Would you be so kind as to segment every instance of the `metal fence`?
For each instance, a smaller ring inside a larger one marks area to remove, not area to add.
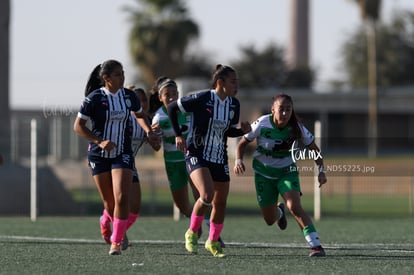
[[[59,115],[49,116],[42,114],[28,112],[27,114],[12,117],[11,126],[11,143],[10,154],[4,156],[5,162],[0,168],[0,182],[2,189],[0,196],[0,215],[30,215],[31,155],[31,122],[34,117],[37,122],[36,136],[37,140],[37,210],[37,215],[94,215],[101,205],[96,203],[97,192],[85,162],[87,143],[75,135],[72,128],[76,112],[67,112],[67,115]],[[346,160],[337,159],[331,160],[328,153],[325,162],[327,168],[328,184],[322,188],[322,214],[336,214],[353,215],[364,211],[368,214],[384,213],[390,215],[413,216],[414,208],[414,178],[411,171],[414,163],[409,156],[398,157],[392,156],[379,160],[360,160],[347,156]],[[136,158],[143,189],[144,203],[143,212],[149,215],[165,214],[165,210],[172,213],[172,201],[167,182],[161,154],[155,153],[148,147],[144,147]],[[249,198],[251,209],[258,210],[255,200],[254,181],[250,167],[246,176],[238,177],[232,175],[230,196],[232,202],[237,196]],[[312,212],[313,204],[314,180],[311,168],[313,164],[306,162],[299,164],[304,205]],[[229,145],[229,153],[234,151],[234,140]],[[356,169],[357,165],[360,171],[347,171],[350,167]],[[234,206],[229,202],[229,207],[238,207],[237,202]],[[239,211],[243,215],[243,208]]]

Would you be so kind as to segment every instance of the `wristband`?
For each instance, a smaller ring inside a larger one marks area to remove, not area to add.
[[[318,166],[318,169],[319,173],[325,173],[325,171],[323,165],[319,165],[321,166]]]
[[[240,159],[236,159],[235,161],[235,165],[243,164],[243,160],[239,158]]]

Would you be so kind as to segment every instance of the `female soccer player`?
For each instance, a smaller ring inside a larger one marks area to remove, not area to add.
[[[188,183],[189,179],[185,164],[183,151],[177,150],[175,143],[175,135],[171,125],[171,123],[167,113],[167,105],[178,99],[178,92],[176,82],[166,77],[160,77],[156,81],[152,90],[151,98],[157,97],[149,101],[151,105],[150,109],[155,111],[152,121],[152,128],[156,127],[158,130],[157,132],[162,138],[164,161],[166,172],[174,202],[182,214],[189,217],[192,209],[188,195]],[[180,111],[178,122],[182,130],[184,136],[187,136],[190,118],[188,114],[182,113]],[[198,198],[197,190],[193,190],[193,194],[194,200]],[[153,148],[157,149],[161,148]]]
[[[217,65],[212,77],[212,89],[199,92],[179,99],[168,105],[168,113],[176,136],[175,141],[177,148],[185,152],[187,169],[193,182],[201,196],[194,204],[191,216],[190,226],[185,235],[185,246],[188,252],[197,254],[198,231],[207,212],[212,206],[209,235],[204,247],[215,257],[225,257],[224,252],[218,240],[223,228],[227,198],[229,191],[229,172],[227,150],[227,137],[233,137],[240,136],[250,131],[250,126],[248,122],[241,123],[241,128],[236,128],[239,121],[240,106],[239,102],[235,97],[238,87],[238,79],[236,71],[229,66]],[[183,131],[178,122],[178,111],[191,113],[192,122],[187,139],[184,138]]]
[[[150,113],[155,112],[152,122],[152,127],[159,129],[158,133],[162,136],[163,149],[164,153],[164,161],[171,192],[175,204],[178,208],[186,217],[190,217],[192,212],[192,205],[189,199],[187,182],[189,183],[192,190],[194,200],[199,199],[199,194],[197,190],[189,177],[186,167],[184,153],[176,148],[175,143],[175,134],[167,113],[167,106],[178,99],[178,92],[177,85],[175,81],[166,77],[159,77],[153,87],[150,102]],[[189,113],[178,112],[178,122],[182,130],[185,139],[189,130],[191,117]],[[209,226],[209,214],[205,217],[207,226]],[[226,246],[219,236],[219,241],[222,247]],[[201,226],[198,231],[198,238],[202,233]]]
[[[241,138],[236,150],[236,158],[234,170],[235,174],[242,174],[245,170],[243,159],[246,146],[256,138],[256,149],[253,155],[253,167],[257,199],[265,222],[269,225],[273,225],[276,221],[282,230],[286,228],[287,223],[284,211],[284,204],[277,204],[279,193],[285,201],[287,207],[297,222],[311,248],[310,257],[325,256],[325,252],[320,243],[318,234],[311,220],[302,207],[300,198],[301,194],[299,176],[295,162],[292,158],[292,150],[295,150],[295,146],[300,140],[309,150],[313,150],[318,157],[315,161],[319,170],[318,180],[321,188],[327,181],[324,171],[323,160],[320,154],[320,150],[314,142],[314,137],[303,125],[298,119],[294,111],[292,98],[285,94],[280,94],[274,97],[271,113],[260,117],[252,125],[252,131]]]
[[[127,230],[133,225],[140,215],[141,201],[141,187],[138,172],[134,163],[133,175],[129,203],[130,208],[128,217]],[[133,114],[130,115],[130,128],[132,149],[134,158],[135,158],[139,150],[144,143],[148,141],[145,132],[138,122]],[[113,219],[105,209],[100,219],[101,234],[103,238],[107,243],[111,244],[110,238],[112,234],[111,223]],[[141,88],[135,88],[135,86],[128,86],[127,89],[134,91],[138,98],[143,110],[147,115],[148,107],[148,99],[145,91]],[[130,244],[126,232],[121,242],[121,250],[127,249]],[[151,146],[155,146],[159,145],[159,140],[152,140]],[[151,119],[147,116],[148,122]]]
[[[74,124],[74,131],[80,136],[89,141],[88,152],[88,160],[94,180],[103,201],[104,207],[109,215],[113,217],[113,230],[109,255],[121,255],[121,241],[127,228],[129,211],[129,198],[134,160],[131,144],[131,136],[128,123],[132,111],[148,137],[153,138],[154,136],[137,97],[132,91],[123,88],[125,78],[122,64],[115,60],[108,60],[95,67],[90,76],[85,91],[86,95]],[[91,120],[91,130],[86,124],[89,119]]]

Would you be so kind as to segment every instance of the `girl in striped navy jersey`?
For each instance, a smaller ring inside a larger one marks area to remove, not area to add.
[[[130,206],[127,225],[127,230],[133,225],[140,215],[141,203],[141,186],[138,171],[134,163],[132,183],[129,199],[129,206]],[[158,147],[161,140],[148,140],[148,139],[144,130],[140,125],[133,114],[130,116],[131,138],[133,156],[135,157],[143,144],[149,141],[151,146]],[[100,216],[101,233],[104,240],[108,243],[110,243],[110,238],[112,234],[111,225],[113,219],[104,208],[101,218]],[[148,99],[144,90],[131,85],[126,88],[134,91],[138,98],[144,112],[147,113],[148,109]],[[121,250],[126,250],[130,245],[126,232],[121,242]],[[147,118],[150,121],[149,115]]]
[[[191,180],[186,169],[184,153],[176,148],[175,143],[175,134],[171,123],[167,113],[167,107],[171,102],[175,102],[178,98],[178,91],[176,81],[163,76],[158,78],[153,87],[150,102],[150,113],[155,113],[152,122],[152,128],[156,127],[160,130],[158,132],[162,137],[162,142],[163,146],[165,167],[170,187],[174,202],[182,214],[190,218],[192,211],[192,204],[190,203],[188,191],[188,182],[191,188],[194,200],[199,199],[199,194]],[[188,113],[179,112],[178,117],[178,121],[185,138],[188,133],[192,116]],[[206,225],[209,226],[209,215],[206,215]],[[198,231],[199,238],[203,232],[201,226]],[[220,237],[218,240],[223,248],[225,245]]]
[[[253,163],[254,177],[258,203],[265,221],[268,225],[272,225],[276,222],[283,231],[287,227],[287,222],[284,211],[284,204],[277,202],[279,193],[284,200],[288,209],[297,222],[311,248],[310,257],[325,256],[325,252],[320,243],[318,235],[310,217],[306,213],[302,207],[300,198],[301,194],[299,177],[295,161],[292,156],[292,152],[296,149],[297,142],[304,144],[308,150],[313,150],[318,157],[314,160],[319,169],[318,173],[319,188],[327,182],[323,166],[323,161],[318,147],[314,141],[314,137],[297,118],[294,111],[292,98],[285,94],[280,94],[274,97],[271,113],[260,117],[252,125],[252,131],[242,137],[236,149],[236,160],[234,170],[236,174],[244,173],[245,167],[242,159],[246,148],[249,143],[256,139],[256,149],[253,155]]]
[[[115,60],[108,60],[95,67],[90,76],[85,91],[85,98],[74,124],[74,131],[80,136],[89,141],[88,152],[88,160],[92,175],[102,199],[105,209],[109,216],[113,217],[113,232],[111,238],[111,246],[109,254],[118,256],[121,252],[121,241],[126,231],[129,212],[129,197],[134,160],[131,144],[131,135],[128,121],[132,111],[149,138],[153,140],[154,136],[137,97],[132,91],[123,88],[125,79],[122,64]],[[85,124],[91,119],[91,129]]]
[[[218,239],[223,229],[227,198],[229,191],[229,173],[227,151],[227,137],[233,137],[240,136],[250,131],[250,124],[246,122],[241,123],[241,128],[236,128],[239,122],[240,106],[239,102],[235,97],[238,87],[238,79],[236,71],[229,66],[217,65],[212,77],[212,89],[199,92],[179,99],[168,105],[168,113],[176,136],[175,141],[176,147],[186,153],[186,163],[190,176],[200,195],[198,200],[194,204],[189,228],[185,235],[185,245],[188,252],[197,254],[197,246],[198,240],[197,233],[207,212],[212,206],[209,236],[205,244],[205,248],[216,257],[224,257],[225,255]],[[179,111],[191,113],[191,124],[187,139],[185,139],[181,128],[178,122],[178,115]]]

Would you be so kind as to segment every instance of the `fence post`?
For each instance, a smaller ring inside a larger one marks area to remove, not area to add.
[[[414,179],[412,175],[411,178],[409,188],[409,211],[412,216],[414,212]]]
[[[36,221],[37,217],[37,123],[36,119],[32,119],[31,122],[31,166],[30,189],[30,216],[32,221]]]
[[[319,170],[315,168],[314,179],[314,219],[318,222],[321,218],[321,190],[319,187],[318,176]],[[322,148],[321,145],[321,125],[320,121],[315,121],[314,129],[315,141],[316,145],[320,148]]]
[[[149,176],[149,180],[150,194],[149,211],[151,215],[157,214],[156,213],[156,206],[157,202],[156,201],[157,197],[156,192],[156,186],[155,171],[152,169],[151,168],[148,172]]]
[[[173,219],[174,221],[178,221],[180,220],[180,216],[181,214],[179,209],[175,204],[174,202],[173,204]]]
[[[346,212],[349,216],[352,212],[352,177],[351,173],[347,173],[346,176]]]
[[[18,120],[16,117],[11,117],[11,155],[10,153],[12,163],[15,164],[18,162],[19,150],[19,141],[18,137],[19,137],[18,133],[19,129]]]

